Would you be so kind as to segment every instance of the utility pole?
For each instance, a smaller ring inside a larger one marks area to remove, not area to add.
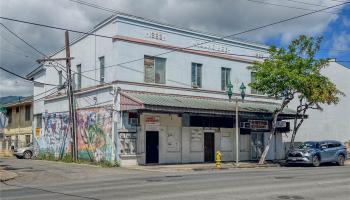
[[[240,152],[239,143],[239,123],[238,106],[238,97],[236,97],[235,108],[235,116],[236,114],[235,121],[235,127],[237,128],[235,128],[236,145],[235,143],[236,147],[236,162],[235,160],[237,167],[239,164],[239,156]]]
[[[76,119],[74,101],[73,86],[72,82],[71,63],[70,50],[69,37],[69,33],[67,30],[65,33],[65,40],[66,60],[67,80],[67,94],[69,106],[69,114],[70,118],[69,123],[70,121],[70,130],[73,143],[72,144],[72,153],[73,161],[77,163],[78,157],[77,141],[76,126]]]
[[[74,101],[74,97],[73,80],[71,70],[71,59],[75,59],[72,57],[70,57],[69,33],[67,30],[65,33],[65,43],[66,57],[62,58],[50,58],[38,59],[37,61],[39,64],[45,62],[49,61],[53,61],[55,62],[64,60],[66,61],[67,87],[67,96],[69,107],[69,126],[72,140],[73,140],[71,145],[72,153],[71,151],[72,157],[74,162],[77,162],[78,158],[78,147],[76,121],[75,106]]]

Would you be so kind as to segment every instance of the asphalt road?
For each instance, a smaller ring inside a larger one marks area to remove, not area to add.
[[[234,169],[218,171],[174,172],[152,172],[140,170],[132,170],[120,168],[104,168],[85,165],[67,164],[55,162],[11,159],[0,159],[0,166],[18,173],[19,177],[13,180],[1,184],[0,199],[4,200],[17,199],[25,200],[30,199],[37,200],[41,199],[80,200],[85,199],[89,200],[120,199],[147,199],[151,200],[162,199],[235,199],[239,200],[256,199],[283,200],[287,199],[328,200],[332,199],[343,200],[350,200],[350,166],[339,167],[335,166],[323,166],[318,168],[308,167],[288,167],[256,169]]]

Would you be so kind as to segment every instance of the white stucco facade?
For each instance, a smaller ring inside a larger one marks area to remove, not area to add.
[[[242,83],[247,87],[245,101],[259,106],[279,103],[274,99],[252,93],[248,85],[251,81],[251,72],[247,67],[262,56],[266,56],[268,47],[264,45],[233,39],[222,39],[215,35],[174,27],[160,23],[131,16],[118,15],[100,24],[88,35],[72,42],[70,49],[76,89],[74,97],[77,114],[79,148],[81,147],[81,157],[99,161],[103,160],[114,161],[119,160],[123,165],[134,164],[147,164],[147,144],[147,135],[157,133],[158,142],[152,150],[158,152],[156,163],[190,163],[212,161],[213,152],[222,151],[223,161],[234,161],[236,156],[234,114],[231,110],[221,110],[219,114],[213,110],[206,112],[205,108],[199,109],[194,104],[188,107],[156,106],[157,99],[152,99],[154,104],[152,108],[145,108],[147,98],[143,101],[127,96],[128,93],[154,94],[168,96],[173,102],[178,97],[182,97],[212,101],[229,101],[226,92],[222,90],[222,68],[230,69],[229,81],[234,85],[233,97],[239,97],[239,88]],[[65,89],[57,91],[53,86],[34,85],[34,114],[42,118],[41,134],[37,137],[39,148],[60,155],[70,151],[70,140],[67,121],[68,105]],[[249,122],[249,120],[266,123],[265,127],[258,130],[239,130],[239,150],[240,160],[256,160],[267,140],[271,113],[261,113],[254,109],[245,116],[240,110],[241,122]],[[65,77],[64,61],[44,62],[43,66],[30,74],[34,80],[51,84],[59,84],[59,70]],[[145,56],[165,60],[164,83],[150,83],[145,81]],[[268,156],[268,160],[283,159],[282,133],[278,133],[274,136]],[[192,63],[200,64],[201,68],[200,72],[201,86],[195,88],[192,82]],[[104,83],[100,82],[100,57],[104,57]],[[65,50],[60,50],[51,57],[60,58],[65,57]],[[81,84],[78,84],[78,65],[81,66]],[[208,145],[213,145],[210,152],[206,151]],[[201,120],[209,120],[208,124],[201,124]],[[51,91],[56,93],[45,98]],[[138,105],[138,108],[124,108]],[[123,102],[127,97],[129,102]],[[193,108],[197,113],[192,113]],[[126,97],[122,96],[123,91]]]
[[[300,128],[297,134],[295,142],[330,140],[338,140],[345,143],[350,141],[350,79],[349,81],[350,73],[350,69],[336,62],[332,61],[328,64],[330,65],[321,71],[326,76],[336,85],[339,90],[345,94],[345,96],[340,96],[340,102],[336,105],[321,105],[324,111],[310,109],[307,113],[308,117],[304,122]],[[290,142],[290,133],[283,140],[286,142]],[[293,101],[290,106],[295,108],[298,105],[296,101]]]

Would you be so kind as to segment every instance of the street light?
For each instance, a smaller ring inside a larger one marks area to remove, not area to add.
[[[235,106],[236,114],[235,122],[236,136],[236,165],[240,164],[239,163],[239,128],[238,111],[238,97],[236,97],[236,102]],[[231,102],[232,94],[233,96],[233,92],[232,90],[233,86],[230,81],[227,86],[227,94],[229,98],[230,103]],[[242,83],[239,89],[240,91],[240,95],[242,99],[242,103],[244,101],[245,95],[246,87],[243,82]]]

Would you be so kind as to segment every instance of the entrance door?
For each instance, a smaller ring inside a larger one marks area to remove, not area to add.
[[[147,131],[146,134],[146,163],[158,163],[159,161],[159,135],[158,131]]]
[[[214,133],[210,132],[206,132],[205,134],[204,132],[204,161],[207,162],[214,162],[215,148],[214,137]]]
[[[252,160],[259,160],[263,152],[264,148],[264,133],[262,132],[251,132],[251,142],[252,146],[251,157]]]

